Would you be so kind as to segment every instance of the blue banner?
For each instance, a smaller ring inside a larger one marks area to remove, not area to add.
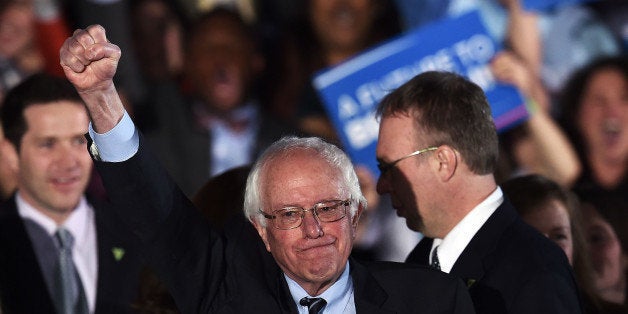
[[[375,148],[378,135],[378,122],[375,117],[374,109],[384,96],[416,75],[429,70],[441,70],[459,73],[482,87],[487,96],[497,128],[503,130],[526,119],[527,115],[522,96],[513,86],[497,82],[490,71],[489,62],[500,48],[488,34],[476,11],[465,15],[440,21],[405,34],[371,50],[357,56],[337,66],[319,73],[314,77],[313,82],[340,137],[345,149],[356,164],[365,164],[376,174]]]
[[[549,10],[557,6],[570,5],[579,5],[588,2],[598,1],[596,0],[523,0],[522,5],[525,10],[542,11]]]

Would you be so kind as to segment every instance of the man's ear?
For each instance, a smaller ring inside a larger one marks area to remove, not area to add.
[[[435,153],[436,160],[438,163],[438,174],[443,182],[449,181],[453,176],[457,168],[458,162],[458,154],[456,150],[451,147],[447,145],[442,145],[438,147]]]
[[[268,252],[272,252],[269,245],[267,231],[266,226],[262,226],[259,221],[255,219],[251,219],[250,221],[253,225],[262,239]]]
[[[354,233],[355,234],[359,221],[359,220],[364,209],[364,205],[361,203],[359,203],[356,211],[352,218],[352,220],[351,222]]]
[[[19,157],[14,145],[4,138],[0,138],[0,195],[7,197],[13,194],[18,184],[19,178]]]
[[[17,148],[8,140],[4,138],[0,138],[0,154],[2,162],[7,164],[4,165],[13,172],[17,172],[19,169],[19,160]]]

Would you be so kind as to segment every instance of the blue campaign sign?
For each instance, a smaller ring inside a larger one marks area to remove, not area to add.
[[[524,120],[527,115],[522,96],[513,86],[497,83],[487,64],[500,48],[488,34],[476,11],[465,15],[440,21],[412,31],[316,75],[313,82],[342,141],[345,149],[356,164],[365,164],[376,174],[375,148],[378,135],[378,122],[375,117],[374,109],[385,95],[418,74],[430,70],[441,70],[455,72],[465,76],[483,88],[491,106],[494,119],[498,130],[503,130]]]
[[[524,9],[529,10],[542,11],[550,9],[556,6],[568,5],[581,4],[581,3],[597,1],[598,0],[523,0],[522,4]]]

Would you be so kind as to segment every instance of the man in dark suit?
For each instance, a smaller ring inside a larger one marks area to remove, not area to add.
[[[189,313],[473,313],[472,303],[461,280],[423,267],[392,263],[362,264],[349,258],[360,214],[366,205],[351,163],[346,155],[338,148],[317,138],[285,138],[273,144],[259,159],[248,178],[245,199],[246,214],[263,240],[260,250],[255,247],[261,242],[242,227],[229,226],[221,236],[213,231],[146,149],[144,141],[125,112],[112,81],[121,52],[118,47],[108,42],[103,28],[96,25],[77,31],[64,44],[61,50],[61,62],[67,76],[82,96],[92,119],[90,133],[95,142],[90,147],[93,157],[107,162],[96,162],[108,192],[120,215],[145,244],[149,262],[166,283],[181,311]]]
[[[89,181],[93,164],[85,148],[89,119],[81,99],[71,84],[66,79],[37,74],[27,79],[8,93],[2,106],[2,124],[7,138],[16,148],[19,163],[17,192],[0,206],[0,296],[4,313],[123,313],[131,311],[131,303],[135,296],[140,266],[138,253],[129,239],[132,233],[126,233],[103,213],[111,210],[86,198],[84,194]],[[61,255],[69,257],[73,272],[69,278],[74,288],[68,302],[63,303],[66,286],[60,282]],[[69,256],[63,253],[62,237],[71,241]]]
[[[378,113],[381,118],[377,155],[381,174],[378,184],[378,192],[390,194],[398,215],[405,217],[409,228],[423,233],[425,237],[408,257],[406,262],[429,265],[460,277],[467,282],[477,313],[581,313],[580,302],[571,269],[564,254],[559,248],[519,219],[514,209],[495,182],[493,174],[497,158],[497,136],[489,105],[480,87],[456,74],[444,72],[426,72],[415,77],[383,99],[378,108]]]

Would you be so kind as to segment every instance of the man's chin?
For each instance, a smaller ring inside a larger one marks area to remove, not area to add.
[[[322,267],[308,267],[306,277],[309,281],[319,283],[324,285],[325,283],[334,282],[338,278],[341,273],[340,270],[335,267],[335,265],[326,265],[319,265]]]
[[[404,217],[406,220],[406,224],[409,229],[416,232],[422,232],[424,231],[424,227],[421,221],[417,221],[412,219],[409,219]]]

